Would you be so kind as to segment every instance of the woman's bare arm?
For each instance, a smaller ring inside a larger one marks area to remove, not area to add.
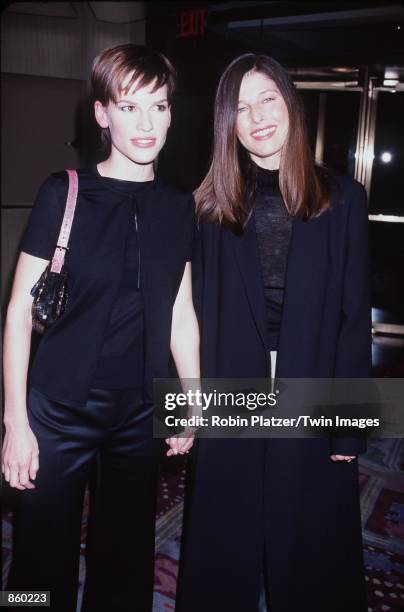
[[[200,361],[199,350],[200,340],[198,323],[193,304],[192,295],[192,284],[191,263],[187,262],[179,290],[175,302],[173,309],[171,336],[171,350],[180,379],[184,380],[189,379],[189,381],[199,385],[200,372]],[[191,447],[193,443],[193,436],[186,438],[172,438],[168,439],[168,443],[171,447],[167,454],[168,455],[187,452]]]
[[[34,487],[29,479],[34,479],[38,468],[38,448],[36,439],[29,426],[26,404],[27,388],[27,379],[31,340],[32,325],[31,312],[33,298],[30,294],[30,290],[42,273],[49,261],[26,254],[22,252],[19,257],[6,319],[4,337],[4,390],[5,394],[4,423],[6,431],[2,451],[2,470],[6,479],[11,486],[21,489]]]

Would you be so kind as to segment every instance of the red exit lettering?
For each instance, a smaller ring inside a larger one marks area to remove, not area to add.
[[[180,30],[179,37],[185,37],[202,36],[204,35],[206,10],[204,9],[199,9],[197,10],[189,11],[185,11],[180,14]]]

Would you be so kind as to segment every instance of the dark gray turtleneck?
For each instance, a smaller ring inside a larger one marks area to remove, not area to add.
[[[267,170],[257,167],[257,184],[255,208],[255,223],[259,249],[266,304],[267,322],[269,343],[268,350],[277,350],[283,302],[287,259],[292,227],[292,222],[279,189],[279,170]]]

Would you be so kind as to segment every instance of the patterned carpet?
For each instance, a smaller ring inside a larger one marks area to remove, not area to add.
[[[370,441],[367,452],[360,461],[360,476],[361,498],[364,544],[364,554],[368,592],[369,612],[379,612],[404,610],[404,445],[403,440],[384,439]]]
[[[368,444],[368,452],[360,460],[360,479],[364,545],[364,554],[368,592],[369,612],[404,612],[404,440],[385,439],[383,440],[371,440]],[[157,519],[154,612],[166,612],[175,610],[175,595],[182,516],[185,468],[183,459],[179,457],[164,462],[160,485]],[[3,575],[7,575],[11,554],[12,513],[5,510],[3,529]],[[86,521],[86,510],[83,517],[81,572],[80,579],[82,588],[85,573],[84,564]],[[261,612],[265,611],[265,605],[262,601]]]

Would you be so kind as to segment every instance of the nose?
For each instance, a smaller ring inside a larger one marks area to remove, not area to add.
[[[148,132],[152,130],[153,128],[151,118],[148,112],[141,111],[138,115],[137,120],[137,126],[136,124],[137,129],[141,131]]]
[[[252,106],[251,111],[251,118],[252,122],[257,123],[258,123],[261,121],[263,117],[261,112],[260,109],[254,106]]]

